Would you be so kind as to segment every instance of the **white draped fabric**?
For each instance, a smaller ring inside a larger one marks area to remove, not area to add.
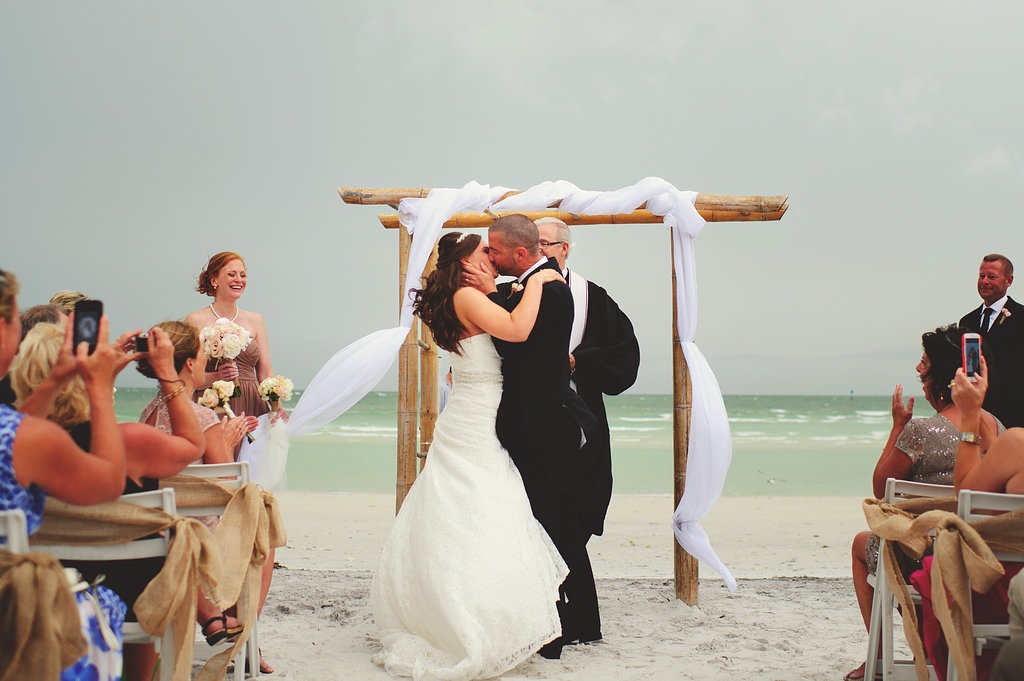
[[[661,178],[648,177],[630,187],[608,192],[585,191],[566,181],[544,182],[503,200],[498,200],[509,189],[470,182],[460,189],[434,189],[423,199],[402,199],[399,209],[400,221],[414,236],[405,285],[407,291],[418,287],[420,278],[444,222],[459,211],[541,211],[559,201],[562,211],[580,214],[615,214],[631,212],[646,202],[648,209],[662,217],[672,233],[677,284],[678,331],[691,376],[693,398],[685,492],[672,517],[676,538],[684,549],[719,572],[731,591],[737,586],[733,577],[712,549],[709,538],[699,522],[719,498],[731,460],[731,436],[720,388],[707,361],[694,342],[697,308],[695,263],[693,241],[706,223],[694,207],[696,192],[682,192]],[[377,384],[393,363],[413,321],[411,297],[405,297],[398,327],[372,333],[341,350],[316,374],[297,403],[288,426],[288,437],[295,437],[321,428],[355,404]],[[250,460],[280,459],[284,454],[259,451],[263,443],[274,438],[257,438],[255,446],[243,447],[243,456]],[[263,468],[274,469],[284,467],[273,464]]]

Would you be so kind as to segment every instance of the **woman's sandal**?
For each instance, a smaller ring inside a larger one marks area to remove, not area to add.
[[[240,625],[235,627],[229,627],[227,623],[227,615],[223,614],[210,619],[205,622],[202,627],[202,632],[209,646],[214,646],[225,640],[231,642],[236,639],[244,630],[244,625]],[[216,622],[222,622],[222,628],[208,634],[208,627]]]

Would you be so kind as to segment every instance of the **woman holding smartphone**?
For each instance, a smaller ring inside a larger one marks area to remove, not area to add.
[[[952,400],[951,385],[964,360],[963,339],[967,329],[951,324],[922,334],[923,353],[916,369],[926,399],[935,412],[934,416],[913,418],[914,397],[910,397],[904,402],[902,385],[897,385],[892,397],[892,429],[874,470],[872,481],[874,497],[884,497],[886,480],[892,478],[917,482],[952,485],[961,433],[965,428],[962,411]],[[866,627],[869,623],[874,589],[866,579],[877,570],[878,538],[865,530],[855,536],[852,547],[852,574],[859,605]],[[992,414],[982,411],[973,430],[978,434],[982,452],[1006,429]],[[855,681],[864,677],[864,664],[847,674],[845,679]],[[920,564],[916,562],[903,567],[907,575]]]

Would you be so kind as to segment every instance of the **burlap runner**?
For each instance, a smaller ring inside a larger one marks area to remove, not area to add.
[[[968,524],[949,510],[927,510],[916,516],[906,511],[907,504],[890,505],[876,499],[864,499],[863,508],[871,531],[887,541],[880,562],[902,608],[904,633],[913,652],[917,676],[922,681],[928,678],[924,649],[919,635],[916,612],[910,599],[906,583],[896,564],[893,548],[898,542],[906,552],[919,558],[929,543],[929,533],[935,532],[932,568],[932,605],[945,637],[959,676],[967,681],[975,680],[975,659],[970,617],[970,588],[984,594],[1005,572],[993,553],[993,549],[1024,552],[1024,509]],[[922,500],[915,500],[915,510],[929,506]],[[932,505],[942,505],[934,500],[929,500]]]
[[[161,532],[172,531],[169,550],[163,569],[149,584],[137,600],[134,609],[141,627],[150,635],[161,636],[172,624],[176,652],[173,678],[177,681],[189,681],[191,673],[197,588],[202,588],[219,604],[217,585],[221,571],[221,557],[212,533],[197,520],[169,515],[161,510],[118,501],[86,507],[70,505],[50,497],[47,501],[41,526],[30,538],[31,543],[38,545],[106,545],[123,543]]]
[[[49,554],[33,553],[18,555],[0,548],[0,681],[18,681],[24,679],[58,679],[62,669],[71,665],[88,651],[81,631],[81,621],[76,601],[59,562]]]
[[[262,568],[272,549],[286,544],[285,529],[275,496],[253,484],[244,485],[232,493],[213,480],[188,476],[175,476],[161,481],[161,486],[174,487],[178,511],[216,505],[227,505],[214,533],[224,565],[217,591],[226,603],[237,603],[239,620],[247,624],[256,621]],[[212,657],[195,678],[199,681],[218,681],[223,678],[230,662],[248,639],[252,629],[247,627],[232,647]]]

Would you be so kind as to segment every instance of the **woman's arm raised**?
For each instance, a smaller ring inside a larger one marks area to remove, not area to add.
[[[125,473],[125,448],[116,420],[113,405],[113,380],[124,364],[116,349],[108,343],[108,318],[104,316],[100,319],[98,344],[91,356],[84,344],[75,350],[76,365],[85,382],[90,399],[91,425],[90,453],[82,451],[60,427],[45,420],[26,416],[18,429],[13,448],[13,462],[18,482],[24,486],[35,483],[57,498],[75,504],[91,504],[116,499],[123,489]],[[68,325],[63,352],[70,352],[72,319]]]
[[[481,330],[496,338],[510,342],[522,342],[527,339],[534,326],[540,307],[543,285],[550,282],[564,280],[558,272],[552,269],[543,269],[532,275],[528,281],[519,304],[511,313],[493,302],[477,289],[466,286],[456,291],[453,298],[456,313],[468,330]]]
[[[886,480],[891,477],[898,479],[906,479],[913,467],[913,461],[907,453],[897,447],[896,443],[903,430],[910,421],[913,413],[914,397],[909,397],[905,405],[903,401],[903,385],[897,384],[892,397],[892,416],[893,424],[886,444],[873,472],[872,480],[873,492],[876,498],[880,499],[884,497]]]

